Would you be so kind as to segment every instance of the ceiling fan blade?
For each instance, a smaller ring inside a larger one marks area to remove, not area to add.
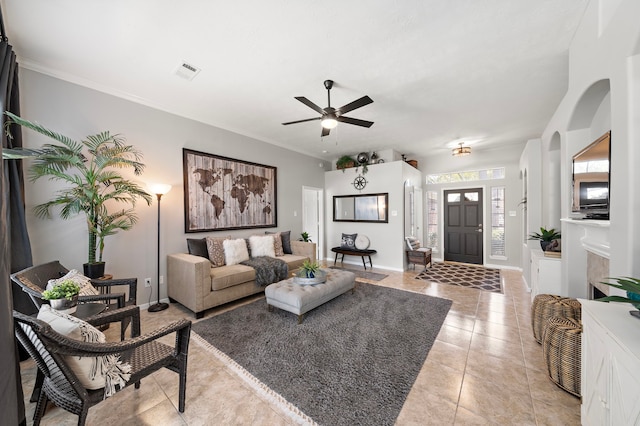
[[[300,123],[305,122],[320,120],[323,118],[321,117],[315,117],[317,118],[313,118],[300,120],[290,122],[282,123],[282,125],[287,125]]]
[[[342,122],[349,124],[365,127],[369,128],[370,127],[374,124],[374,122],[363,120],[347,117],[343,116],[339,116],[338,118],[337,116],[337,121]]]
[[[296,97],[294,98],[311,108],[317,112],[321,114],[324,114],[325,112],[322,108],[312,102],[306,98],[304,97]]]
[[[373,103],[373,100],[368,96],[363,96],[363,97],[345,105],[342,107],[337,109],[338,114],[344,114],[356,109],[362,107],[371,103]]]
[[[330,129],[322,127],[321,137],[328,136],[330,133]]]

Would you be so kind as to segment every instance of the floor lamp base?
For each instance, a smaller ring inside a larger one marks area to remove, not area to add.
[[[148,307],[148,311],[151,312],[158,312],[166,309],[170,306],[166,303],[162,303],[158,302],[158,303],[151,305]]]

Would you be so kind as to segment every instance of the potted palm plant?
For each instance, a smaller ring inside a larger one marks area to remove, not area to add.
[[[626,292],[627,297],[621,296],[609,296],[597,299],[598,301],[631,303],[637,310],[630,313],[634,316],[640,318],[640,295],[640,279],[631,277],[619,277],[617,278],[606,278],[611,280],[615,280],[615,283],[603,281],[602,284],[608,285]]]
[[[547,250],[554,240],[559,240],[561,237],[561,233],[552,228],[548,230],[542,227],[540,229],[540,233],[535,232],[530,234],[528,240],[539,240],[543,251]]]
[[[53,139],[62,145],[46,144],[34,155],[28,178],[33,182],[45,177],[51,180],[63,181],[68,186],[57,192],[53,199],[34,207],[35,215],[41,218],[51,218],[51,209],[59,207],[61,219],[68,219],[80,213],[84,213],[87,219],[88,239],[88,257],[84,267],[85,275],[91,278],[98,278],[104,275],[103,249],[105,237],[116,233],[120,230],[128,230],[136,223],[137,219],[134,208],[140,197],[150,206],[153,198],[138,184],[124,177],[119,170],[132,169],[135,175],[140,175],[144,169],[141,152],[126,143],[121,135],[112,135],[107,131],[88,136],[82,141],[77,141],[10,113],[6,112],[10,121]],[[113,209],[117,204],[124,204],[127,208]]]

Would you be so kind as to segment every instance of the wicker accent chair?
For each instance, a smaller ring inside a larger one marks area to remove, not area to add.
[[[48,400],[63,409],[79,416],[77,425],[81,426],[85,424],[89,408],[104,400],[104,389],[91,390],[83,387],[76,375],[66,362],[66,356],[94,357],[114,354],[119,355],[122,362],[128,363],[132,366],[130,379],[126,385],[134,384],[139,389],[141,379],[164,367],[179,374],[179,411],[184,413],[185,403],[188,347],[190,338],[191,322],[185,319],[177,321],[142,336],[114,343],[87,343],[66,337],[53,330],[47,323],[13,310],[15,336],[35,361],[39,370],[45,377],[34,415],[34,426],[38,426],[44,415]],[[139,329],[139,306],[122,309],[134,314],[133,327]],[[158,341],[161,337],[176,333],[175,346],[170,346]],[[110,322],[109,314],[119,314],[119,312],[105,312],[102,318],[93,324],[99,325],[101,321]]]
[[[39,309],[43,303],[49,303],[42,298],[42,292],[45,290],[49,280],[59,278],[70,272],[57,260],[42,264],[30,267],[11,275],[11,279],[23,289],[30,297],[37,309]],[[93,296],[80,296],[78,299],[79,303],[88,302],[103,302],[109,305],[108,310],[120,309],[126,306],[136,306],[137,284],[137,278],[127,278],[125,279],[112,279],[108,280],[96,279],[91,280],[92,285],[102,294]],[[125,293],[112,293],[111,291],[113,286],[124,286],[128,287],[128,298],[125,299]],[[130,318],[126,316],[121,325],[121,339],[124,339],[126,330],[129,324]],[[83,318],[83,319],[93,325],[93,317]]]

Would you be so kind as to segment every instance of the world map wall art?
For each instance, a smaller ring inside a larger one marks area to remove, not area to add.
[[[276,207],[277,203],[276,193],[277,189],[277,168],[219,156],[187,149],[183,149],[183,158],[185,217],[185,232],[199,232],[248,228],[277,227]]]

